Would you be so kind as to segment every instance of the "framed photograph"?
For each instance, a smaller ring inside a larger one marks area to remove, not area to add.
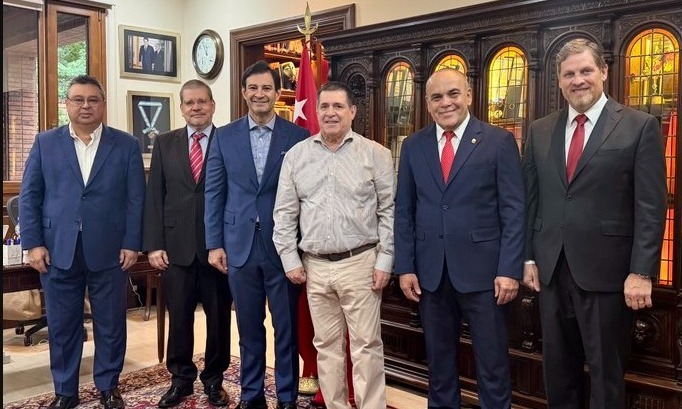
[[[178,82],[180,81],[178,58],[180,54],[180,34],[129,26],[119,25],[120,61],[121,61],[120,76],[126,78],[131,78]]]
[[[128,91],[127,95],[128,119],[129,132],[138,139],[145,164],[148,168],[151,156],[154,140],[158,135],[171,130],[174,122],[174,109],[173,94],[141,92],[135,91]]]

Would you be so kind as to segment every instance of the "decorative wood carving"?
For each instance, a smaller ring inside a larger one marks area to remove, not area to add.
[[[588,36],[605,47],[610,68],[606,89],[609,96],[621,101],[623,89],[619,85],[623,78],[621,63],[627,44],[638,29],[656,25],[666,27],[682,44],[682,6],[678,0],[548,0],[542,1],[508,0],[489,2],[475,6],[364,27],[323,37],[326,53],[331,60],[334,77],[347,82],[357,73],[365,80],[367,109],[353,126],[357,129],[371,129],[372,138],[381,142],[385,132],[382,128],[385,72],[396,61],[407,61],[414,70],[415,129],[419,129],[431,120],[424,103],[424,84],[437,61],[448,53],[455,52],[465,58],[474,98],[470,111],[479,118],[486,118],[488,106],[487,69],[490,59],[501,47],[509,45],[520,47],[526,54],[529,70],[527,100],[528,112],[526,124],[566,105],[558,85],[555,63],[557,50],[567,41],[578,36]],[[654,288],[654,307],[635,315],[632,357],[626,377],[628,408],[680,409],[682,401],[682,260],[675,260],[672,286]],[[539,318],[539,296],[523,288],[509,306],[508,323],[514,406],[520,408],[546,408],[542,375],[542,336]],[[383,295],[382,314],[382,333],[385,344],[385,359],[388,378],[423,390],[427,388],[428,374],[418,305],[407,302],[394,279]],[[476,404],[476,381],[472,348],[467,328],[463,325],[459,342],[460,358],[459,366],[463,399]],[[682,214],[682,201],[676,200],[676,214]],[[682,151],[682,145],[678,137],[678,151]],[[682,246],[678,237],[674,248]]]

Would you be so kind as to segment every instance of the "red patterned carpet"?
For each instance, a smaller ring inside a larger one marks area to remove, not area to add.
[[[159,364],[152,367],[124,374],[120,377],[119,388],[125,401],[127,409],[139,409],[155,407],[160,397],[170,386],[170,377],[164,364]],[[225,374],[225,380],[223,384],[230,396],[230,409],[237,403],[240,395],[239,376],[240,360],[233,356],[231,363]],[[47,407],[54,397],[53,393],[51,392],[30,398],[8,403],[3,405],[3,409],[34,409]],[[79,396],[81,404],[77,408],[101,408],[102,406],[99,402],[99,393],[92,382],[80,386]],[[207,402],[207,396],[203,394],[203,385],[197,380],[194,385],[194,395],[188,397],[178,408],[215,408]],[[268,367],[265,380],[266,390],[266,398],[270,408],[276,408],[276,400],[273,370]],[[310,396],[300,396],[298,402],[299,409],[309,408]],[[196,356],[195,361],[201,370],[204,364],[203,356]]]

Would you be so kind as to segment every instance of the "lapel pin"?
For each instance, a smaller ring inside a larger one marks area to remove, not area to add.
[[[471,141],[472,144],[475,144],[477,141],[474,137]]]

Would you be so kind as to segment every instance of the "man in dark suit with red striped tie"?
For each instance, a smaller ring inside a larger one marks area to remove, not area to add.
[[[144,217],[144,249],[148,252],[149,264],[161,271],[163,289],[169,313],[169,334],[167,352],[167,367],[172,376],[171,388],[160,398],[158,406],[163,408],[177,406],[184,397],[193,393],[193,384],[199,372],[192,360],[194,343],[193,325],[195,309],[200,302],[206,315],[206,336],[205,367],[199,376],[209,403],[215,406],[226,406],[229,398],[222,386],[224,372],[228,367],[230,359],[230,330],[232,297],[226,275],[210,265],[205,243],[204,214],[204,165],[215,129],[212,123],[215,106],[210,87],[200,80],[190,80],[183,85],[180,92],[180,107],[187,126],[159,135],[154,141],[149,178],[147,187]]]

